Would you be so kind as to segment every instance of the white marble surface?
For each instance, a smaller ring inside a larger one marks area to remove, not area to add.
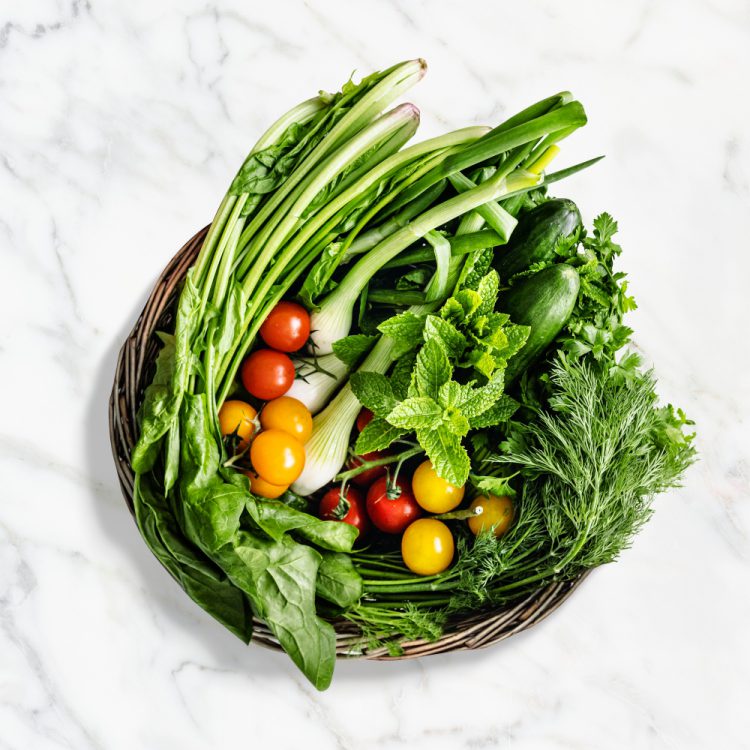
[[[750,198],[750,3],[746,0],[535,1],[245,2],[238,0],[5,0],[0,3],[0,439],[0,749],[151,750],[233,747],[312,748],[561,748],[750,748],[746,708],[750,675],[750,502],[750,358],[747,338]],[[335,89],[354,68],[364,72],[421,54],[432,68],[412,98],[423,110],[423,134],[497,118],[548,93],[570,87],[587,105],[591,124],[566,146],[561,163],[604,152],[609,159],[565,188],[590,218],[604,208],[617,216],[639,310],[632,316],[640,344],[659,371],[662,392],[697,419],[702,461],[688,474],[686,487],[660,499],[652,522],[618,564],[597,571],[565,606],[542,625],[491,650],[395,664],[341,663],[330,691],[317,695],[282,655],[240,644],[187,599],[146,550],[120,496],[109,451],[105,408],[117,350],[157,274],[177,247],[208,219],[253,138],[283,110],[321,88]]]

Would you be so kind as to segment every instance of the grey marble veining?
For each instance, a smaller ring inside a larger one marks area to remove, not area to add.
[[[161,0],[33,0],[0,3],[0,556],[0,747],[15,750],[257,747],[368,748],[689,749],[750,747],[746,729],[750,608],[750,349],[747,345],[750,193],[750,100],[744,91],[750,72],[750,4],[745,0],[638,0],[628,3],[538,0],[526,3],[390,0],[256,3]],[[207,221],[254,138],[279,114],[321,88],[335,90],[354,68],[363,73],[415,55],[428,59],[430,74],[408,97],[422,109],[421,138],[473,122],[491,123],[552,91],[571,88],[587,107],[589,126],[564,144],[561,165],[606,152],[607,160],[559,189],[577,200],[587,219],[607,209],[620,221],[624,266],[640,306],[631,320],[645,357],[657,367],[663,397],[682,405],[698,423],[700,458],[682,489],[659,498],[653,520],[618,563],[597,571],[563,608],[543,624],[490,650],[401,663],[340,662],[332,689],[318,695],[282,655],[240,644],[185,598],[143,545],[119,494],[108,446],[106,404],[117,350],[160,270],[183,241]]]

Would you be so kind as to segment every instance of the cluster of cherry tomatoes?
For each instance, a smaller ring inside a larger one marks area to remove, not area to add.
[[[295,368],[289,354],[302,348],[308,340],[310,329],[310,316],[301,305],[283,300],[272,309],[260,329],[260,336],[269,348],[258,349],[247,357],[242,364],[240,375],[244,388],[255,398],[266,402],[259,412],[250,404],[240,400],[227,400],[219,411],[219,424],[222,435],[235,437],[234,450],[248,453],[253,470],[245,472],[250,479],[251,491],[258,496],[271,499],[280,497],[299,476],[304,468],[305,456],[304,444],[312,434],[312,417],[308,409],[297,399],[285,395],[295,379]]]
[[[272,309],[260,329],[260,336],[268,348],[257,349],[244,360],[240,373],[242,384],[249,394],[265,403],[258,412],[251,404],[241,400],[228,400],[222,405],[218,417],[222,435],[232,437],[234,451],[248,454],[253,470],[246,470],[252,492],[259,497],[274,499],[280,497],[301,474],[305,463],[305,444],[313,431],[312,413],[299,400],[285,395],[295,379],[295,368],[289,354],[300,350],[307,342],[310,332],[310,316],[303,306],[283,300]],[[351,485],[331,487],[321,498],[318,511],[321,518],[349,523],[358,529],[360,542],[368,536],[373,525],[380,533],[393,536],[401,535],[401,551],[404,564],[417,575],[434,575],[447,569],[453,560],[455,545],[452,532],[444,521],[424,514],[441,515],[455,510],[464,500],[465,488],[453,485],[439,477],[430,460],[419,465],[408,480],[401,476],[391,478],[385,465],[376,463],[353,477]],[[490,528],[497,537],[503,535],[512,523],[514,511],[511,498],[480,494],[470,505],[469,527],[475,535]],[[351,469],[386,457],[387,453],[377,452],[355,457],[348,463]],[[357,430],[362,431],[374,415],[364,408],[357,418]]]
[[[375,465],[354,476],[349,485],[332,487],[322,497],[319,508],[320,518],[348,523],[359,529],[359,540],[365,539],[373,527],[386,535],[401,535],[401,551],[404,564],[417,575],[434,575],[447,569],[453,560],[455,549],[453,534],[444,521],[434,517],[425,517],[425,513],[442,514],[455,510],[464,501],[465,487],[453,485],[439,477],[430,460],[424,460],[408,479],[400,475],[391,480],[385,465]],[[512,523],[514,512],[512,500],[506,496],[481,495],[473,499],[468,509],[475,514],[468,517],[468,527],[476,535],[485,530],[491,530],[498,537],[505,533]],[[383,458],[386,454],[378,452],[354,458],[350,463],[350,468]],[[357,426],[361,431],[373,417],[366,408],[359,415]]]

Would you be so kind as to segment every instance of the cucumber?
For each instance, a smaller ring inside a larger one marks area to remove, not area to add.
[[[567,199],[551,199],[528,211],[520,217],[518,225],[512,234],[507,246],[496,251],[496,259],[495,266],[502,280],[506,281],[516,273],[526,270],[534,263],[555,260],[555,245],[561,237],[568,237],[582,227],[582,221],[580,213],[575,203]]]
[[[571,266],[566,264],[557,264],[541,270],[530,276],[521,280],[502,295],[499,308],[510,315],[512,322],[530,327],[531,331],[523,348],[509,360],[505,375],[506,383],[510,383],[523,373],[534,361],[540,357],[566,324],[575,306],[579,291],[580,283],[578,272]]]

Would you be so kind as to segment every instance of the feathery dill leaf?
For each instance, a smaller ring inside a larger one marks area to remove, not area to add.
[[[611,378],[607,371],[584,360],[575,361],[562,357],[552,365],[550,376],[552,391],[548,411],[541,412],[533,423],[512,425],[497,461],[519,467],[525,479],[524,502],[534,501],[542,515],[550,541],[551,572],[574,575],[583,569],[609,562],[631,543],[632,538],[651,514],[651,501],[654,495],[679,484],[682,473],[696,459],[691,436],[684,433],[683,425],[691,424],[682,413],[670,407],[658,408],[653,372],[634,372],[627,381]]]

